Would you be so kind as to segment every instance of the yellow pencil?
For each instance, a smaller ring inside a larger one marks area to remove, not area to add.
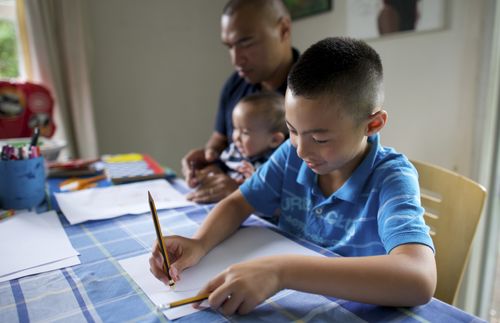
[[[210,294],[208,293],[204,293],[206,294],[203,294],[188,298],[173,302],[165,304],[162,305],[158,307],[161,310],[174,308],[180,306],[189,304],[197,302],[204,300],[208,298]]]
[[[158,218],[157,212],[153,198],[149,191],[148,192],[149,203],[156,232],[161,254],[162,254],[164,262],[163,265],[163,269],[169,280],[169,286],[174,287],[175,283],[169,273],[170,266],[170,262],[168,257],[168,253],[165,246],[162,233],[160,224]]]

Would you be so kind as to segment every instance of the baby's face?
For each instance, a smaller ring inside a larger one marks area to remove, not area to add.
[[[244,103],[238,103],[233,112],[233,132],[232,139],[238,149],[245,158],[250,158],[261,154],[272,148],[273,138],[272,134],[267,127],[264,117],[251,112],[251,103],[246,102]]]

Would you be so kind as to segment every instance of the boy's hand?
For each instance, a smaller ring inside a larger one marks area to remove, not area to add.
[[[225,315],[231,315],[236,312],[240,314],[247,314],[262,302],[282,289],[281,282],[280,265],[271,256],[233,265],[228,268],[208,283],[205,287],[200,290],[199,294],[210,293],[208,301],[211,307],[219,310]]]
[[[179,236],[169,236],[164,238],[165,246],[167,250],[170,263],[170,269],[169,273],[174,281],[180,281],[180,274],[183,270],[196,264],[206,254],[201,244],[198,240],[191,239]],[[168,277],[163,271],[163,258],[161,254],[159,244],[156,239],[152,248],[152,253],[149,260],[150,266],[150,270],[154,276],[168,286],[169,281]]]

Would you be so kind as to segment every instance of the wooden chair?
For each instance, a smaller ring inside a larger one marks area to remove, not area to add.
[[[434,297],[452,305],[456,299],[466,266],[476,228],[479,221],[486,196],[486,189],[479,184],[461,175],[443,168],[419,161],[411,161],[418,171],[421,194],[421,202],[425,210],[425,219],[430,228],[430,232],[436,249],[437,279],[437,287]]]

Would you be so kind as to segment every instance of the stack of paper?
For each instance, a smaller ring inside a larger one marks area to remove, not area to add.
[[[56,193],[55,196],[62,212],[71,224],[76,224],[90,220],[101,220],[116,217],[127,214],[138,214],[149,212],[149,206],[146,192],[150,191],[155,200],[157,209],[176,208],[194,204],[186,200],[184,196],[178,192],[164,179],[156,180],[99,188],[95,188],[79,191],[67,193]]]
[[[39,214],[29,212],[15,215],[4,220],[0,221],[0,237],[2,237],[2,242],[0,245],[0,257],[2,264],[0,267],[0,282],[6,281],[12,279],[75,265],[80,263],[77,252],[72,246],[60,222],[56,212],[52,211]]]
[[[264,227],[248,227],[240,230],[212,250],[195,266],[187,269],[181,275],[181,280],[176,284],[175,288],[171,289],[158,280],[150,273],[148,260],[151,254],[143,255],[119,261],[120,264],[151,300],[156,306],[194,296],[213,278],[229,266],[233,264],[261,257],[288,254],[317,256],[321,255],[294,242],[283,236]],[[190,314],[197,311],[190,304],[179,307],[165,310],[162,312],[171,320]]]

